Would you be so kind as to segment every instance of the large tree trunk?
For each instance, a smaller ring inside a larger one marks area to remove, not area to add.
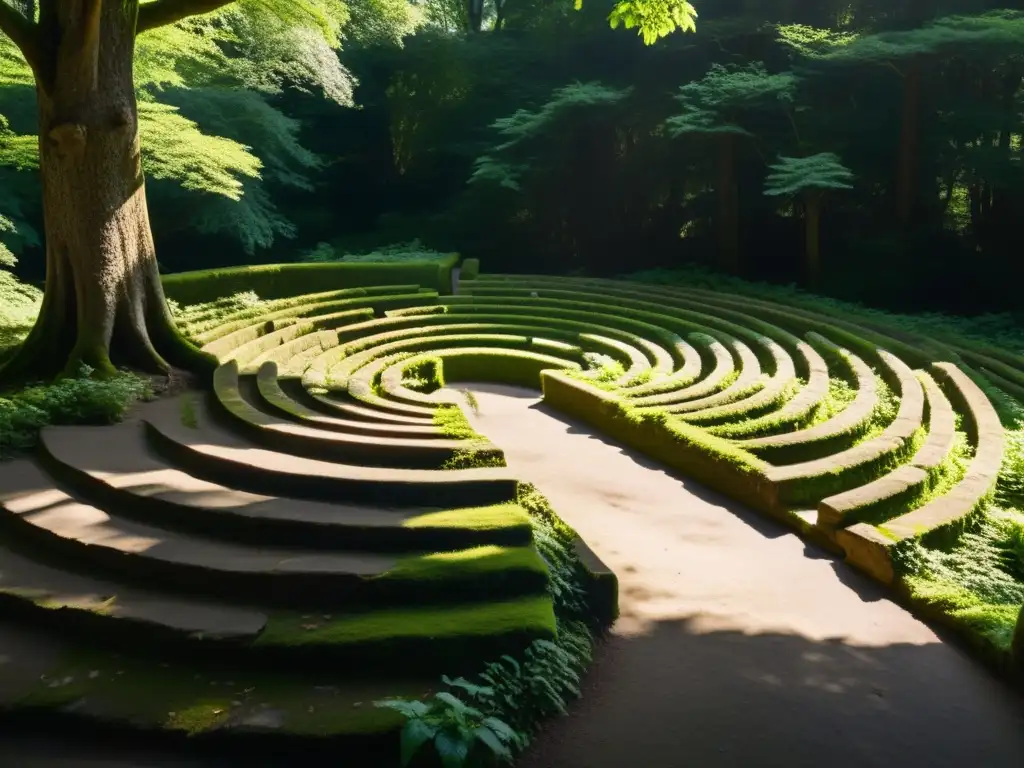
[[[897,217],[900,225],[906,228],[910,228],[917,205],[917,188],[920,154],[920,129],[922,86],[922,62],[918,57],[909,62],[904,77],[904,90],[901,123],[901,133],[898,158],[896,194],[897,200]]]
[[[46,254],[45,293],[40,315],[25,344],[2,370],[4,383],[65,373],[75,375],[84,364],[100,376],[112,374],[120,364],[153,373],[168,371],[168,362],[191,367],[205,358],[179,336],[166,304],[158,272],[149,220],[141,165],[137,110],[133,82],[135,5],[117,0],[61,0],[42,3],[40,16],[45,58],[37,74],[40,168],[42,180]]]

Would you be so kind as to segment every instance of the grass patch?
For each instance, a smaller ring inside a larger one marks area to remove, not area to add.
[[[293,613],[273,613],[264,631],[256,641],[257,646],[287,646],[321,644],[340,645],[383,641],[393,638],[420,638],[429,639],[468,636],[492,635],[526,630],[548,635],[555,635],[555,620],[550,596],[538,595],[515,600],[450,607],[429,607],[385,610],[345,617],[331,618]]]
[[[1001,392],[992,392],[1004,423],[1006,448],[994,498],[981,512],[973,524],[950,544],[932,548],[917,539],[898,546],[895,562],[906,583],[912,599],[947,617],[949,621],[1003,654],[1009,654],[1024,595],[1024,513],[1021,502],[1024,498],[1024,406]],[[956,446],[944,466],[942,473],[924,501],[938,498],[963,477],[972,453],[965,434],[959,431]]]
[[[9,272],[0,268],[0,361],[11,350],[22,342],[34,323],[42,301],[42,292],[36,288],[21,282]]]

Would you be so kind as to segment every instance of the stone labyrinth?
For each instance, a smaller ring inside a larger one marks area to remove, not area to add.
[[[114,427],[50,427],[43,431],[38,458],[0,466],[4,531],[0,589],[25,612],[58,613],[106,634],[171,639],[286,661],[324,654],[356,665],[378,661],[437,672],[479,664],[555,630],[546,563],[536,547],[522,486],[504,465],[501,450],[473,432],[461,409],[473,408],[458,382],[486,381],[542,387],[548,404],[793,527],[884,582],[893,581],[892,552],[903,540],[957,529],[983,504],[994,486],[1003,454],[1001,422],[973,372],[1012,387],[1018,363],[992,351],[963,349],[832,316],[724,293],[587,279],[498,275],[462,281],[455,296],[407,285],[341,290],[272,301],[222,314],[190,315],[184,329],[221,360],[210,396],[190,391],[142,406],[137,418]],[[602,568],[579,546],[599,582]]]

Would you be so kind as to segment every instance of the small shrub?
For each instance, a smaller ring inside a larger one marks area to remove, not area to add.
[[[93,370],[84,365],[77,376],[60,379],[51,384],[32,386],[7,398],[0,398],[0,456],[6,457],[32,447],[37,441],[39,429],[50,424],[70,425],[75,424],[110,424],[119,420],[135,401],[152,397],[153,391],[150,382],[131,373],[123,372],[109,379],[98,380],[89,378]]]
[[[548,586],[558,623],[555,640],[535,640],[518,659],[508,654],[489,664],[473,679],[441,677],[449,691],[437,694],[431,703],[393,699],[374,703],[400,712],[408,718],[402,733],[402,765],[408,765],[417,753],[431,740],[439,756],[451,756],[445,766],[487,765],[499,761],[511,762],[512,756],[526,748],[541,722],[554,715],[566,713],[568,703],[580,696],[580,677],[592,658],[593,641],[587,613],[582,568],[572,549],[574,532],[555,514],[545,498],[530,485],[520,485],[517,502],[531,513],[536,548],[548,565],[550,576]],[[454,721],[461,729],[457,738],[438,741]],[[494,734],[480,734],[479,728],[486,725]]]
[[[402,385],[408,389],[426,394],[431,393],[445,386],[442,362],[440,358],[428,358],[411,365],[403,371]]]
[[[471,766],[491,765],[497,760],[512,763],[512,753],[510,746],[519,742],[522,737],[500,719],[487,715],[447,691],[438,692],[429,703],[415,700],[391,699],[374,702],[376,707],[395,710],[407,718],[401,734],[401,765],[408,766],[426,747],[431,746],[445,768],[467,768]]]

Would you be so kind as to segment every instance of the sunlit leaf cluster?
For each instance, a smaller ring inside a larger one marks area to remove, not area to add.
[[[613,8],[609,16],[609,22],[612,28],[636,29],[646,45],[650,45],[676,31],[687,32],[695,32],[696,26],[697,12],[693,5],[685,0],[619,0]],[[577,0],[576,4],[577,10],[582,6],[582,0]]]

